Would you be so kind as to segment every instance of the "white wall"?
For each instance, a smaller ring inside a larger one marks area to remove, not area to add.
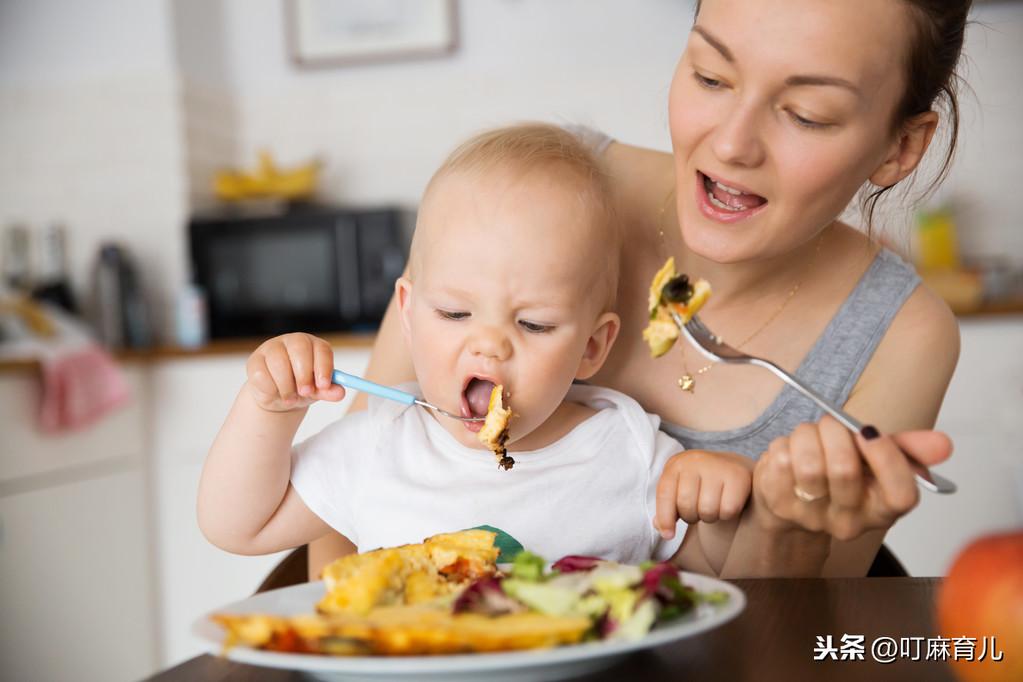
[[[667,148],[665,102],[669,75],[681,50],[692,13],[691,2],[647,0],[641,13],[634,4],[614,1],[566,0],[555,2],[488,0],[459,3],[459,47],[452,57],[326,69],[301,69],[288,56],[284,24],[286,5],[276,1],[223,0],[218,4],[226,29],[218,58],[226,59],[222,69],[236,98],[241,163],[252,165],[259,147],[270,147],[283,161],[296,163],[317,155],[327,160],[324,194],[331,199],[362,203],[385,202],[416,203],[429,174],[458,141],[477,129],[514,120],[534,118],[584,122],[599,126],[633,142]],[[205,41],[199,52],[210,50]],[[188,25],[198,26],[193,15]]]
[[[181,280],[184,262],[183,220],[186,213],[182,137],[168,7],[163,0],[106,0],[84,3],[67,0],[4,0],[0,5],[0,167],[0,227],[19,221],[37,228],[56,220],[67,224],[71,275],[78,292],[83,293],[99,243],[110,238],[127,244],[144,267],[144,279],[157,303],[156,316],[162,318],[170,284]]]

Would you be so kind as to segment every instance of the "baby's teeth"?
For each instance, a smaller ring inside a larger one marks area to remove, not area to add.
[[[715,181],[715,185],[721,189],[733,195],[740,195],[744,193],[742,191],[727,186],[719,182]]]

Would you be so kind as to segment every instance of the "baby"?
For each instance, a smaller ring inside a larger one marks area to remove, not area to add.
[[[402,387],[446,411],[467,416],[484,416],[493,387],[500,384],[513,413],[507,447],[516,462],[511,470],[500,469],[476,436],[481,423],[458,421],[418,407],[371,398],[368,410],[348,415],[294,448],[291,442],[310,402],[341,400],[345,390],[330,383],[333,355],[327,342],[307,334],[289,334],[266,341],[249,357],[246,381],[210,451],[200,482],[198,510],[201,530],[217,546],[242,554],[269,553],[307,543],[334,528],[363,550],[415,542],[438,533],[483,526],[499,531],[499,542],[517,543],[547,558],[579,553],[629,563],[676,557],[689,523],[736,518],[750,493],[751,470],[736,456],[688,452],[657,428],[659,422],[625,394],[580,383],[600,370],[620,329],[615,307],[620,233],[599,162],[570,134],[552,125],[528,124],[484,132],[459,147],[434,174],[422,198],[407,275],[396,282],[396,300],[418,383]],[[676,456],[671,476],[658,485],[667,462]],[[698,556],[686,566],[707,566]]]

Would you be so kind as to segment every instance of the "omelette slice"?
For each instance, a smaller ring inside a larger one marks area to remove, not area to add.
[[[317,604],[317,610],[326,614],[366,614],[376,607],[406,604],[444,604],[454,599],[470,581],[493,574],[496,570],[496,560],[500,550],[495,545],[496,533],[479,528],[452,533],[441,534],[428,538],[422,543],[382,549],[341,557],[324,568],[323,575],[328,594]]]
[[[708,282],[700,277],[692,283],[687,275],[676,273],[673,257],[669,257],[662,268],[655,274],[650,286],[648,304],[649,321],[643,332],[643,337],[649,346],[653,357],[659,357],[668,351],[674,344],[680,333],[671,313],[676,313],[683,323],[688,322],[706,302],[712,292]]]
[[[504,651],[552,647],[579,642],[592,626],[590,618],[575,616],[558,617],[534,612],[525,612],[492,617],[473,613],[453,614],[432,607],[380,607],[364,615],[351,614],[279,616],[256,614],[241,615],[215,614],[212,619],[227,630],[224,650],[240,645],[280,652],[338,655],[428,655]]]
[[[503,405],[503,385],[496,385],[492,390],[484,425],[477,435],[478,439],[494,453],[500,467],[509,471],[514,466],[514,459],[507,454],[506,445],[509,435],[509,422],[512,416],[512,410]]]

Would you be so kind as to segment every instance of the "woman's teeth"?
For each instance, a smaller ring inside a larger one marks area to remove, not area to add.
[[[740,190],[731,187],[714,180],[705,175],[703,177],[705,192],[711,205],[719,209],[732,212],[743,212],[753,207],[746,204],[749,203],[736,198],[736,205],[727,203],[718,198],[714,193],[715,188],[733,197],[740,197],[744,196],[753,197],[757,195],[748,195]]]
[[[744,193],[739,190],[735,189],[721,183],[717,181],[714,181],[714,184],[719,188],[729,193],[735,195],[740,195]]]

